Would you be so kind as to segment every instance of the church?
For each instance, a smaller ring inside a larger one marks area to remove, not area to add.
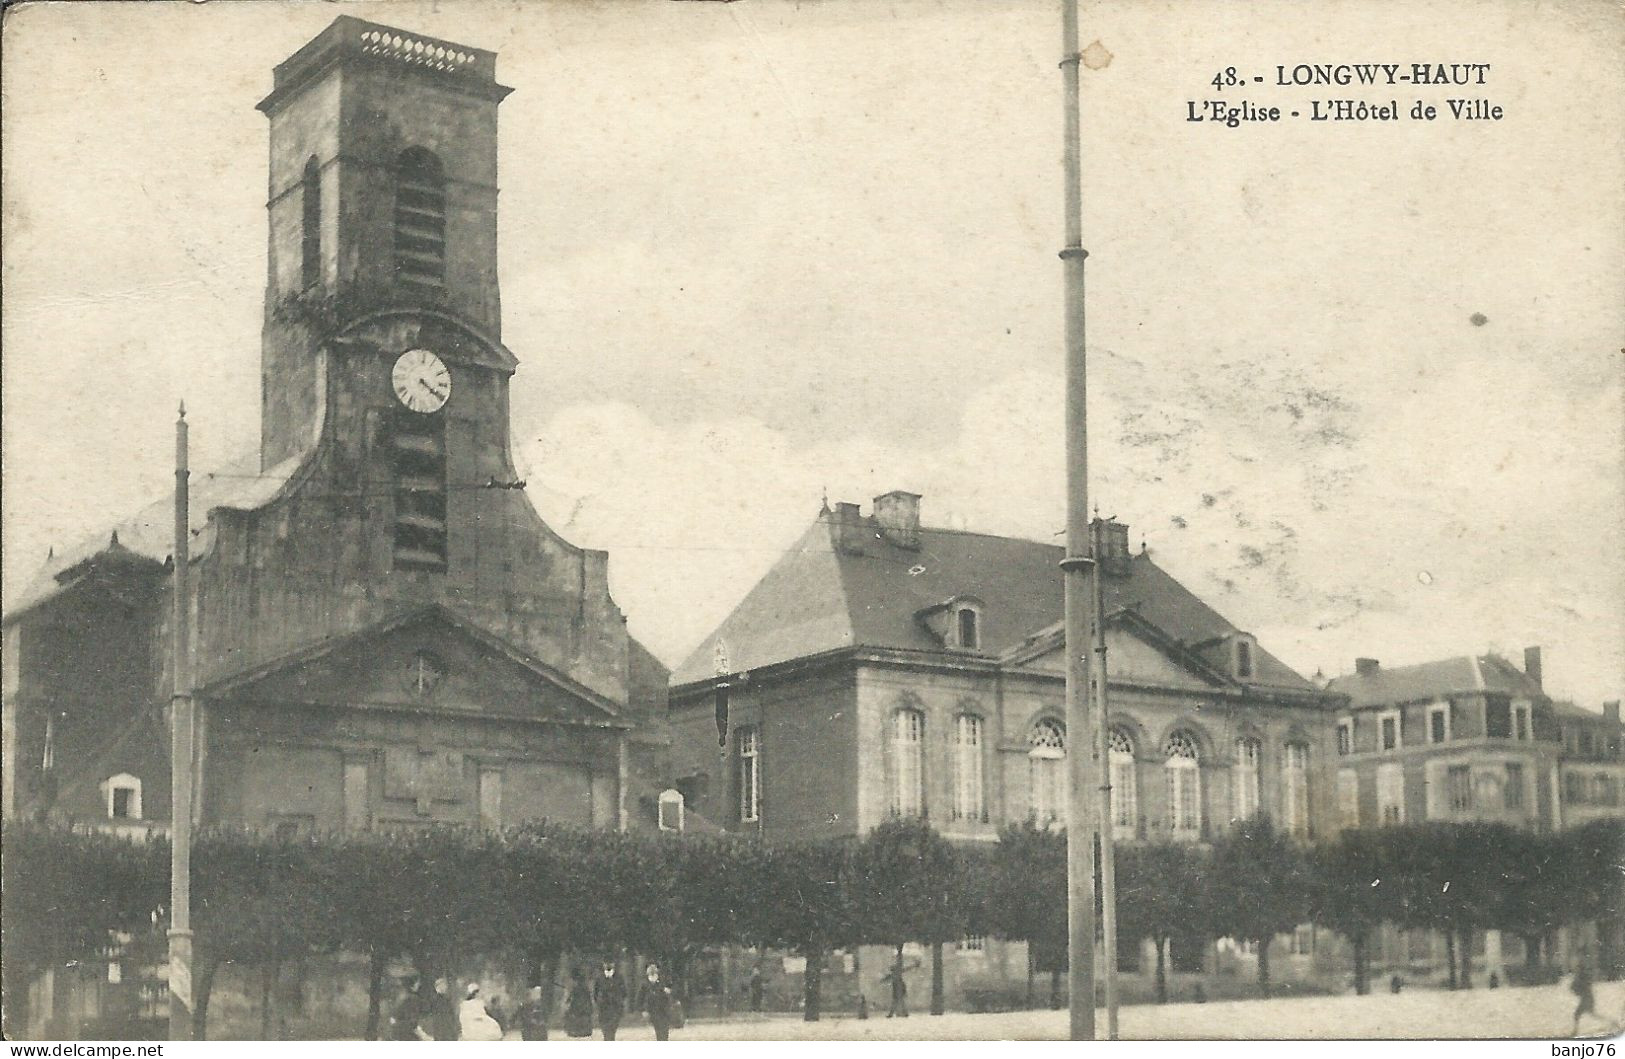
[[[545,525],[527,497],[510,452],[509,385],[521,362],[503,343],[498,276],[498,109],[510,89],[496,81],[495,54],[343,16],[280,65],[259,108],[269,121],[268,268],[261,353],[262,407],[258,452],[238,465],[190,474],[188,613],[197,714],[194,769],[197,819],[293,834],[460,823],[499,826],[540,819],[622,829],[644,809],[633,774],[639,722],[663,711],[667,672],[631,635],[608,587],[608,554],[575,546]],[[4,619],[4,812],[138,833],[164,829],[170,817],[168,711],[173,679],[174,497],[165,497],[78,547],[59,551]]]

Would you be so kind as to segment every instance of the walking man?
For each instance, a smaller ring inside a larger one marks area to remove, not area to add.
[[[1577,997],[1577,1004],[1574,1014],[1571,1036],[1577,1035],[1581,1016],[1589,1013],[1594,1017],[1598,1017],[1596,1012],[1593,980],[1586,952],[1582,953],[1571,980],[1570,989]]]
[[[611,960],[604,960],[601,974],[594,984],[593,993],[604,1041],[615,1041],[619,1025],[625,1011],[627,996],[625,982],[619,975],[615,963]]]
[[[647,969],[647,983],[644,993],[644,1008],[654,1032],[656,1041],[665,1041],[669,1039],[673,1010],[672,990],[661,981],[660,970],[656,964],[650,963]]]

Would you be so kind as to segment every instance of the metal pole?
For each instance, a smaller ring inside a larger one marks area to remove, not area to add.
[[[1107,654],[1102,576],[1097,566],[1093,587],[1093,605],[1095,668],[1095,689],[1098,697],[1097,758],[1100,775],[1099,831],[1102,922],[1104,994],[1107,1017],[1107,1040],[1118,1040],[1118,1027],[1115,845],[1109,737],[1109,708]],[[1103,559],[1104,524],[1097,517],[1093,523],[1092,542],[1096,559]]]
[[[1067,762],[1069,779],[1067,829],[1070,1036],[1074,1040],[1095,1040],[1094,1005],[1094,849],[1096,793],[1094,750],[1089,702],[1091,581],[1095,573],[1089,538],[1084,321],[1084,250],[1082,244],[1079,103],[1079,37],[1077,0],[1063,0],[1063,55],[1065,171],[1065,245],[1060,254],[1064,264],[1065,291],[1067,528],[1065,556],[1062,562],[1065,596]]]
[[[182,402],[176,425],[175,526],[172,635],[173,642],[171,724],[172,747],[171,752],[171,898],[169,940],[169,1039],[191,1040],[192,1018],[192,933],[190,927],[190,855],[192,812],[193,704],[191,697],[189,607],[189,475],[185,410]]]

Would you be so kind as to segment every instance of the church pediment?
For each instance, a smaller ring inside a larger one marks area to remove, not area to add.
[[[1107,618],[1107,662],[1110,681],[1114,683],[1131,683],[1158,687],[1206,690],[1229,683],[1225,677],[1192,653],[1183,649],[1154,626],[1131,612],[1120,612]],[[1004,660],[1006,664],[1064,674],[1066,663],[1064,633],[1058,624],[1007,654]]]
[[[625,727],[614,703],[447,610],[436,606],[417,610],[218,681],[199,691],[204,697],[272,706],[292,705],[411,710],[443,714],[598,727]]]

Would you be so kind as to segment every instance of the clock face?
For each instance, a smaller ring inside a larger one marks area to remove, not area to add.
[[[420,413],[432,413],[443,407],[449,399],[452,381],[448,368],[438,356],[426,349],[414,349],[404,353],[397,359],[392,372],[392,383],[395,394],[407,408]]]

